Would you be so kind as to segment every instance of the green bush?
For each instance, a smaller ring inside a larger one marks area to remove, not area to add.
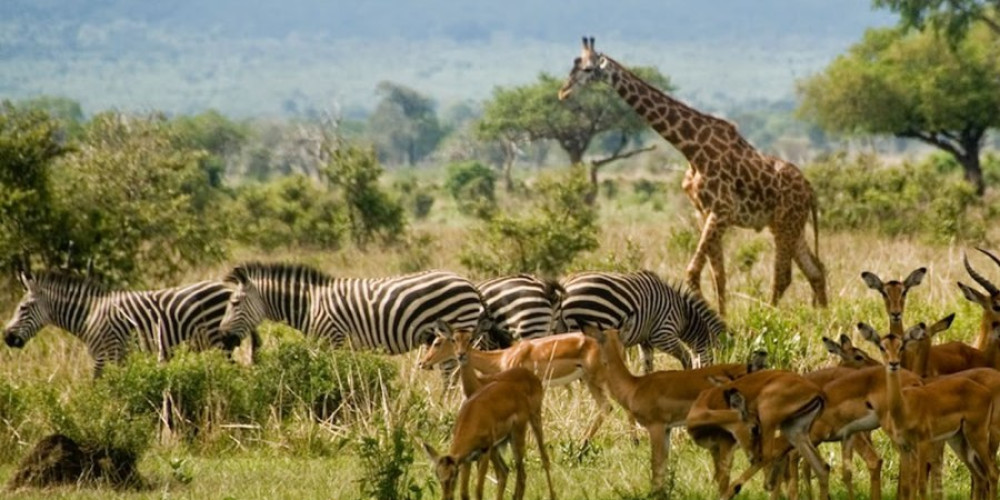
[[[398,180],[393,184],[394,189],[400,194],[402,202],[415,219],[419,220],[424,219],[429,215],[435,201],[434,196],[430,187],[421,184],[415,179],[411,177]]]
[[[955,241],[981,241],[987,231],[984,217],[985,207],[972,186],[963,180],[955,168],[935,155],[920,163],[906,163],[896,166],[881,166],[874,156],[863,155],[850,160],[841,154],[813,164],[806,171],[819,199],[821,225],[825,228],[836,229],[867,228],[885,236],[915,236],[939,243],[949,243]]]
[[[471,270],[493,275],[529,272],[545,275],[560,275],[581,252],[596,249],[599,245],[597,237],[599,230],[595,208],[587,203],[586,198],[590,185],[585,172],[576,166],[568,174],[549,176],[540,179],[533,194],[530,208],[519,207],[517,215],[501,214],[486,220],[483,225],[474,229],[460,253],[460,262]]]
[[[491,217],[497,208],[495,194],[495,187],[497,176],[494,170],[475,161],[456,163],[448,166],[445,188],[457,204],[461,213],[485,219]]]
[[[338,249],[349,230],[345,206],[316,182],[302,175],[291,175],[266,184],[245,186],[240,188],[230,209],[237,240],[245,244],[268,250],[302,247],[320,249]]]

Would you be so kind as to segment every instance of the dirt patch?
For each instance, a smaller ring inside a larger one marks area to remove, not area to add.
[[[67,436],[60,434],[53,434],[42,439],[22,461],[16,472],[7,485],[8,490],[29,487],[42,488],[70,484],[85,486],[106,485],[120,489],[141,487],[144,483],[136,470],[137,457],[127,452],[82,446]]]

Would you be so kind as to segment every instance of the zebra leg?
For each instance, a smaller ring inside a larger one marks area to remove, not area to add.
[[[643,372],[647,375],[653,371],[654,367],[654,356],[653,345],[646,343],[641,343],[639,346],[640,354],[640,358],[643,368]]]

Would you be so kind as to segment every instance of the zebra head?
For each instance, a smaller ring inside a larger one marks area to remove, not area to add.
[[[256,327],[266,319],[265,304],[260,291],[254,283],[249,278],[243,268],[238,267],[223,281],[236,285],[231,295],[225,312],[219,326],[219,333],[222,338],[230,338],[242,339],[248,336],[254,337]]]
[[[4,340],[9,347],[21,348],[46,324],[50,322],[50,316],[48,302],[43,295],[38,292],[30,275],[23,272],[19,274],[19,278],[26,291],[15,312],[13,317],[7,324],[4,331]]]

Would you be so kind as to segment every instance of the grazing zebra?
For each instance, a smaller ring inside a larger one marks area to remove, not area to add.
[[[606,328],[620,328],[627,317],[634,315],[634,327],[629,331],[623,331],[621,340],[625,346],[640,345],[646,374],[653,369],[652,347],[656,347],[673,355],[687,368],[707,365],[713,362],[712,349],[718,345],[719,336],[726,332],[726,326],[717,313],[710,309],[704,301],[690,292],[671,286],[649,270],[631,273],[587,272],[567,276],[562,282],[566,295],[563,300],[563,315],[569,326],[579,328],[584,323],[594,323]],[[696,355],[693,363],[687,347]]]
[[[162,359],[168,358],[173,347],[194,337],[202,345],[210,345],[230,352],[240,343],[240,338],[224,336],[218,330],[231,290],[221,282],[207,281],[168,289],[136,291],[110,289],[92,280],[58,272],[44,272],[35,277],[22,273],[19,278],[27,291],[3,333],[7,346],[22,348],[43,326],[53,325],[69,332],[83,340],[95,362],[95,377],[100,376],[106,362],[120,362],[128,351],[135,332],[140,350],[158,353]]]
[[[527,273],[490,279],[477,284],[485,305],[496,324],[491,337],[499,337],[497,330],[506,332],[513,339],[533,338],[550,334],[557,323],[561,312],[561,301],[565,291],[558,282],[539,279]]]
[[[371,279],[349,278],[333,278],[318,270],[303,265],[285,264],[246,263],[236,267],[224,278],[225,282],[236,285],[220,329],[234,336],[250,335],[263,320],[281,321],[306,334],[324,338],[339,346],[347,340],[352,348],[383,349],[391,354],[405,353],[433,339],[435,323],[442,319],[457,328],[479,328],[480,319],[487,318],[480,294],[471,282],[451,272],[429,271],[399,276]]]

